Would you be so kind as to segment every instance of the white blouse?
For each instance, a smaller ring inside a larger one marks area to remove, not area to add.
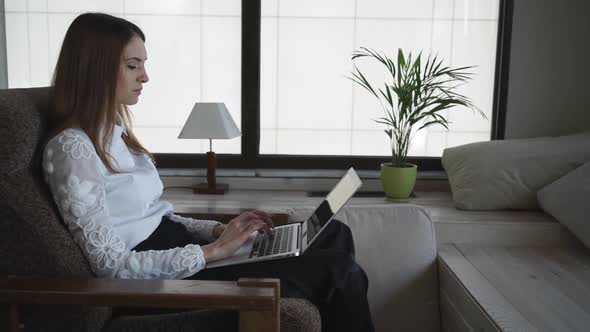
[[[206,261],[199,245],[191,245],[167,250],[135,252],[130,250],[150,236],[159,225],[163,216],[168,216],[171,220],[184,224],[190,232],[200,239],[213,241],[213,228],[220,223],[215,221],[197,220],[174,215],[172,203],[160,200],[163,186],[153,162],[147,155],[131,153],[120,136],[126,130],[116,124],[111,144],[106,150],[112,156],[114,168],[123,173],[111,174],[98,156],[91,141],[82,129],[67,128],[49,141],[43,153],[43,166],[44,174],[58,208],[73,237],[89,261],[94,273],[100,277],[146,279],[181,279],[192,275],[205,267]]]

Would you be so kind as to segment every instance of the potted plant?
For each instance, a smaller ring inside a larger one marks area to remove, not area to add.
[[[406,56],[403,51],[399,48],[396,62],[383,53],[364,47],[352,53],[352,61],[367,58],[377,61],[387,68],[387,80],[383,83],[382,88],[374,88],[355,64],[352,73],[351,79],[377,98],[384,112],[384,116],[374,120],[386,126],[385,132],[389,138],[392,154],[391,162],[381,164],[381,177],[386,197],[393,199],[407,199],[415,186],[417,165],[407,162],[407,154],[414,134],[418,131],[431,125],[438,124],[448,129],[449,123],[441,111],[457,106],[463,106],[477,111],[485,117],[484,113],[472,103],[469,98],[455,91],[457,87],[469,81],[472,75],[468,70],[474,67],[465,67],[451,68],[443,65],[441,60],[436,56],[429,56],[423,65],[421,52],[416,58],[412,58],[411,52]]]

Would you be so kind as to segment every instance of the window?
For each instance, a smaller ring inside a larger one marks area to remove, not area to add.
[[[406,1],[402,0],[269,0],[262,2],[261,74],[261,154],[304,155],[387,156],[391,154],[383,126],[371,120],[384,115],[375,98],[346,78],[352,70],[351,53],[362,46],[383,51],[393,57],[399,48],[416,54],[421,51],[426,57],[430,51],[445,60],[444,64],[456,67],[474,65],[475,79],[460,90],[488,115],[486,119],[466,109],[450,109],[447,116],[451,124],[448,131],[441,126],[430,127],[417,133],[409,152],[411,156],[441,157],[444,148],[472,142],[490,140],[499,5],[499,1],[439,0]],[[383,83],[382,68],[374,68],[360,61],[358,65],[373,83]]]
[[[41,1],[24,0],[5,0],[5,9],[7,44],[8,88],[43,86],[49,85],[65,33],[74,18],[84,12],[100,11],[124,18],[138,25],[145,32],[148,57],[146,67],[151,81],[145,85],[139,104],[131,107],[134,115],[134,131],[144,145],[154,153],[196,153],[208,151],[208,142],[201,140],[178,140],[178,135],[195,102],[200,101],[223,101],[239,127],[241,118],[240,86],[241,78],[241,0],[163,1],[124,0],[92,1],[45,0]],[[214,141],[215,152],[240,154],[241,149],[240,138],[229,140]]]
[[[464,0],[196,0],[189,1],[90,0],[5,0],[5,7],[9,88],[48,85],[64,34],[72,19],[83,11],[100,11],[123,17],[139,25],[146,32],[148,55],[147,67],[151,82],[147,84],[139,104],[133,108],[135,129],[142,142],[156,154],[159,167],[206,167],[207,140],[176,140],[177,136],[194,103],[198,101],[224,101],[243,133],[241,139],[215,140],[213,147],[218,154],[219,168],[344,168],[352,165],[361,169],[378,169],[379,163],[389,160],[388,142],[382,127],[371,120],[381,115],[374,99],[346,78],[352,69],[351,53],[362,46],[383,50],[390,54],[399,47],[406,50],[438,53],[451,66],[475,65],[475,79],[461,89],[487,114],[487,120],[466,110],[452,109],[448,117],[452,123],[449,132],[440,127],[431,127],[417,134],[409,153],[422,170],[441,170],[440,157],[444,148],[466,143],[503,137],[503,98],[500,84],[502,59],[509,45],[509,32],[511,0],[470,1]],[[369,73],[379,75],[378,71],[368,68]]]

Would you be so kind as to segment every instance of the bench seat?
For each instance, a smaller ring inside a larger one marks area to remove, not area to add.
[[[461,245],[452,244],[439,247],[438,264],[440,281],[441,307],[443,331],[587,331],[590,326],[590,250],[579,246],[559,247],[488,247],[473,245]]]

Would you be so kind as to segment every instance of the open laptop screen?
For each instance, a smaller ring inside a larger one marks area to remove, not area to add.
[[[307,243],[310,244],[314,238],[320,231],[346,203],[351,198],[362,183],[355,171],[351,168],[341,179],[308,219],[307,222]]]

